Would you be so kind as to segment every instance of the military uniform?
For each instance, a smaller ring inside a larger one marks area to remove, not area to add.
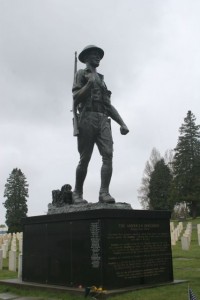
[[[78,137],[78,149],[80,156],[80,160],[77,169],[78,172],[85,173],[93,151],[94,145],[96,144],[102,157],[103,162],[102,171],[104,174],[103,169],[107,169],[109,173],[109,182],[112,171],[113,142],[111,130],[109,114],[110,102],[110,98],[111,92],[107,88],[105,84],[103,79],[103,75],[96,73],[94,82],[90,92],[84,100],[84,102],[81,102],[77,107],[79,116],[78,117],[79,134]],[[74,95],[78,91],[87,83],[88,77],[91,72],[89,68],[78,70],[76,75],[75,80],[72,91]],[[107,185],[106,187],[102,181],[100,192],[108,191]],[[75,189],[81,193],[82,193],[82,186],[78,186],[78,182],[76,179],[76,185]]]
[[[109,112],[110,102],[110,98],[111,92],[107,90],[107,88],[103,80],[103,75],[96,73],[94,82],[89,95],[84,99],[84,103],[80,103],[77,108],[79,113],[79,125],[78,148],[81,157],[85,154],[84,152],[90,153],[93,149],[95,143],[96,143],[101,155],[112,156],[113,148],[113,143],[110,125]],[[88,75],[91,71],[87,68],[84,70],[80,70],[77,72],[75,81],[73,87],[72,92],[75,93],[79,90],[86,84],[88,79]]]
[[[101,170],[101,182],[99,198],[99,202],[111,203],[115,202],[114,198],[109,194],[109,186],[112,174],[113,141],[112,136],[109,116],[120,125],[120,130],[122,134],[127,134],[129,130],[115,108],[111,104],[110,98],[111,93],[107,88],[105,84],[103,75],[96,72],[96,68],[99,64],[100,59],[102,59],[104,55],[104,50],[95,46],[91,45],[84,48],[82,52],[79,55],[79,60],[84,63],[86,63],[86,69],[81,69],[76,73],[72,90],[73,94],[75,115],[78,114],[78,149],[80,156],[80,160],[76,170],[76,179],[75,188],[72,196],[74,204],[75,203],[87,202],[83,199],[83,184],[87,173],[87,169],[93,150],[95,144],[96,144],[102,157],[103,164]]]

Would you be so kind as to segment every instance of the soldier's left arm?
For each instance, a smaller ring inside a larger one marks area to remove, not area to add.
[[[122,135],[126,135],[129,131],[128,127],[127,126],[124,122],[120,115],[113,105],[110,104],[108,107],[109,116],[116,122],[120,125],[120,131]]]

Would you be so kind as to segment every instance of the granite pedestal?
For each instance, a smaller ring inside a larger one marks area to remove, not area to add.
[[[170,213],[166,211],[153,211],[113,209],[101,209],[95,210],[30,217],[23,219],[23,259],[22,280],[28,282],[42,283],[75,287],[81,286],[85,287],[94,285],[98,287],[101,286],[106,289],[112,289],[128,287],[138,285],[144,285],[164,283],[173,281],[170,229],[169,225]]]

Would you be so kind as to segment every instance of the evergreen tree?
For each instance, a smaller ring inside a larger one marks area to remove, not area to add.
[[[6,200],[4,203],[5,208],[7,209],[6,214],[6,223],[8,227],[8,232],[13,232],[22,231],[21,220],[22,217],[26,217],[28,209],[27,208],[28,186],[25,175],[24,175],[20,169],[15,168],[11,173],[5,185],[4,198],[5,196]]]
[[[184,120],[184,124],[182,124],[179,130],[180,134],[177,145],[175,149],[175,153],[174,157],[173,166],[174,177],[172,189],[171,196],[175,201],[177,203],[186,202],[191,211],[193,218],[196,217],[198,205],[200,204],[200,139],[200,125],[196,125],[195,122],[196,118],[189,110],[186,117]]]
[[[138,198],[141,204],[144,209],[151,209],[150,204],[150,200],[148,196],[149,192],[149,186],[151,175],[154,169],[155,165],[161,158],[161,156],[159,152],[156,148],[153,148],[149,159],[146,163],[142,179],[141,186],[138,191]]]
[[[170,172],[170,168],[165,164],[164,159],[160,159],[155,165],[154,170],[151,175],[149,186],[149,191],[148,196],[150,200],[150,205],[151,209],[158,210],[171,210],[172,206],[169,199],[171,182],[172,180],[172,176]]]

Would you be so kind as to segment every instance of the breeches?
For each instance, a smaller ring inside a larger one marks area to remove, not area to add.
[[[80,160],[79,164],[83,167],[87,167],[91,157],[93,150],[95,144],[96,144],[100,153],[102,157],[103,161],[112,161],[113,153],[113,142],[110,124],[110,120],[105,114],[96,112],[85,112],[80,122],[79,126],[78,145],[78,149],[80,156]]]

